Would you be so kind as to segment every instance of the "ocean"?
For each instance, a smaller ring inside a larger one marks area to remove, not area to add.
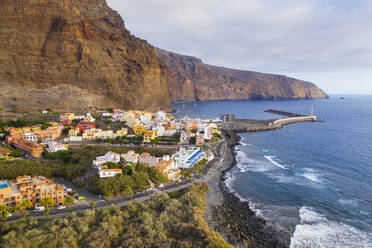
[[[291,247],[330,247],[334,248],[361,247],[372,247],[372,96],[345,96],[344,101],[338,96],[332,96],[331,99],[290,101],[223,101],[177,104],[173,105],[177,110],[176,117],[188,116],[197,117],[217,117],[221,113],[234,113],[238,118],[259,119],[271,119],[280,117],[263,112],[267,109],[276,109],[299,113],[310,114],[312,106],[319,119],[326,122],[292,124],[280,130],[264,132],[239,134],[242,138],[241,144],[235,148],[237,163],[226,175],[226,186],[242,201],[247,202],[252,210],[265,219],[278,230],[285,232],[291,236]]]

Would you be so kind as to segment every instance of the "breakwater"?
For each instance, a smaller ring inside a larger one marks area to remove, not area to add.
[[[225,123],[220,124],[220,128],[225,130],[229,130],[233,131],[237,133],[252,132],[266,131],[280,129],[287,125],[296,123],[307,122],[320,122],[315,115],[307,116],[303,115],[305,116],[290,117],[278,119],[264,120],[237,119],[231,122]]]

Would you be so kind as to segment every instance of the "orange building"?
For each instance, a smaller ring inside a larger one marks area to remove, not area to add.
[[[43,147],[39,144],[36,143],[23,140],[14,140],[12,142],[15,147],[20,150],[31,155],[31,156],[36,158],[41,157],[43,151]]]
[[[0,205],[4,205],[12,207],[16,207],[20,205],[24,200],[28,201],[33,207],[40,205],[42,200],[49,196],[52,199],[55,205],[63,205],[64,201],[64,191],[63,187],[54,183],[50,180],[40,176],[38,177],[21,176],[12,180],[0,181]]]
[[[35,132],[37,134],[43,139],[47,139],[54,140],[60,137],[62,134],[63,127],[61,126],[56,126],[52,127],[48,127],[48,128],[44,130],[40,130]]]

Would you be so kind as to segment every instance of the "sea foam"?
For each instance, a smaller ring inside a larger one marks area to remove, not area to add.
[[[316,248],[320,247],[329,248],[365,248],[370,247],[372,240],[372,235],[348,225],[329,220],[322,215],[317,213],[312,209],[308,207],[302,207],[299,212],[300,219],[300,223],[295,227],[295,231],[291,239],[290,248]]]
[[[265,158],[266,159],[276,166],[283,169],[288,169],[283,165],[282,165],[274,160],[275,156],[265,156],[267,155],[264,156]]]

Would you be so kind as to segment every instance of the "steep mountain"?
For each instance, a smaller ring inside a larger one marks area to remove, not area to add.
[[[160,49],[156,49],[157,55],[168,66],[168,80],[170,97],[173,102],[182,101],[197,101],[220,100],[259,99],[312,99],[325,98],[328,96],[323,91],[311,83],[291,78],[285,76],[238,70],[231,69],[204,64],[200,59],[193,57],[176,54]]]
[[[116,106],[117,107],[155,110],[159,109],[170,110],[170,102],[167,83],[167,70],[164,64],[157,58],[154,48],[146,42],[135,37],[126,29],[123,21],[119,14],[111,9],[104,0],[0,0],[0,106],[21,110],[25,110],[49,108],[60,110],[70,109],[80,109],[93,106],[100,107]]]

